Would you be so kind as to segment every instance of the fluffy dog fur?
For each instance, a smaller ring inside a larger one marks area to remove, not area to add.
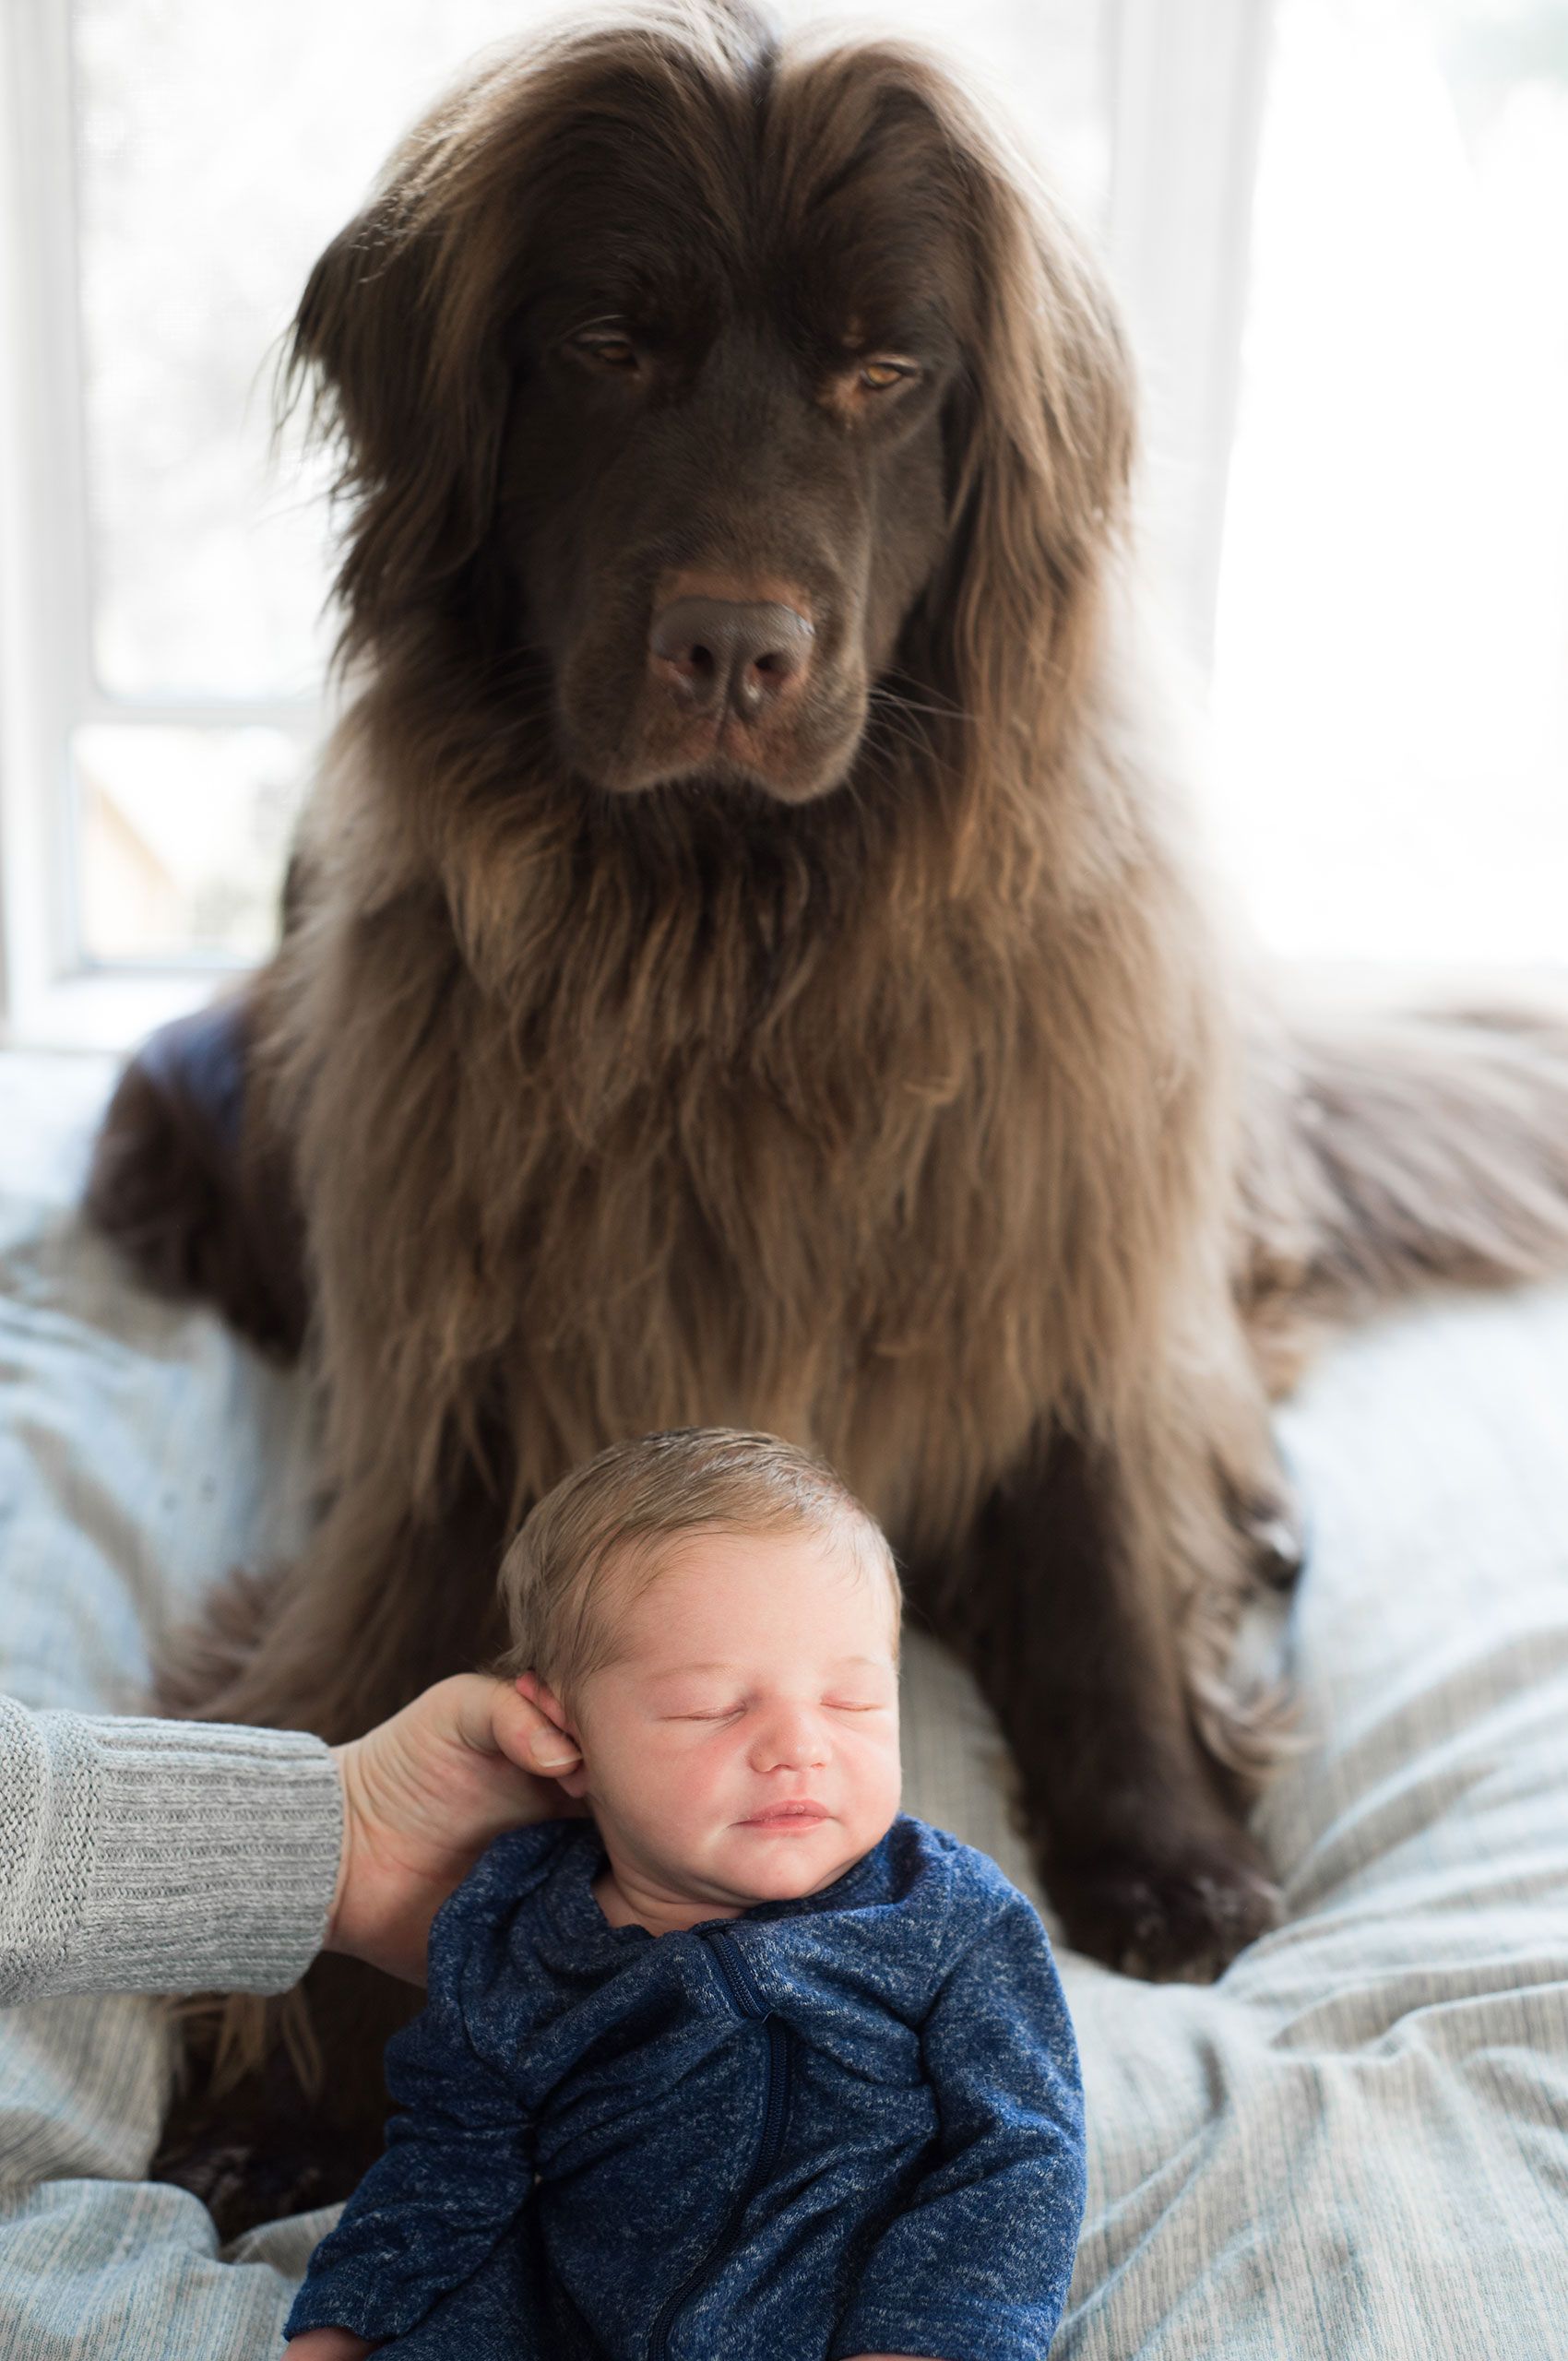
[[[968,1654],[1012,1744],[1021,1814],[1070,1940],[1138,1974],[1206,1976],[1277,1916],[1278,1898],[1244,1820],[1286,1728],[1284,1695],[1237,1697],[1226,1669],[1240,1606],[1289,1556],[1267,1406],[1321,1325],[1417,1281],[1523,1276],[1568,1260],[1568,1033],[1549,1019],[1429,1014],[1354,1026],[1288,1019],[1210,897],[1188,831],[1180,704],[1143,614],[1127,516],[1134,410],[1123,344],[1095,264],[1025,166],[936,61],[895,44],[783,45],[746,9],[661,7],[493,59],[417,128],[308,283],[291,359],[343,452],[346,710],[302,825],[280,951],[234,1000],[153,1044],[126,1075],[101,1137],[89,1203],[153,1279],[211,1293],[254,1336],[305,1351],[320,1389],[324,1516],[302,1563],[232,1582],[165,1669],[166,1704],[348,1737],[493,1645],[499,1546],[533,1499],[612,1438],[695,1421],[759,1426],[822,1447],[888,1530],[919,1615]],[[699,746],[648,636],[671,584],[810,612],[811,663],[750,729]],[[326,2035],[339,2112],[377,2124],[380,2017],[358,1996],[361,2062]]]

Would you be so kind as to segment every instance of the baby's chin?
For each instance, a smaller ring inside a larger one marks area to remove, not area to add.
[[[741,1825],[731,1830],[725,1850],[725,1869],[738,1893],[743,1893],[748,1903],[796,1899],[820,1890],[843,1874],[876,1845],[886,1831],[883,1826],[864,1835],[848,1833],[840,1823],[829,1818],[809,1826],[783,1830]]]

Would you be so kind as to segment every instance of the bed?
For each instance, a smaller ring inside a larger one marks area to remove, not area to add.
[[[1242,1633],[1254,1669],[1287,1656],[1302,1688],[1310,1745],[1269,1792],[1256,1823],[1286,1892],[1287,1917],[1211,1987],[1143,1986],[1059,1951],[1082,2052],[1090,2140],[1087,2222],[1053,2361],[1558,2361],[1568,2346],[1568,1287],[1432,1299],[1362,1330],[1321,1362],[1280,1422],[1312,1514],[1313,1559],[1298,1593]],[[137,1291],[72,1212],[89,1132],[111,1079],[102,1062],[7,1055],[0,1068],[0,1689],[34,1706],[137,1709],[155,1635],[231,1562],[289,1548],[306,1513],[312,1444],[303,1387],[262,1362],[206,1312],[166,1307]],[[79,1998],[0,2011],[0,2361],[250,2361],[276,2354],[293,2288],[332,2208],[267,2225],[224,2247],[195,2198],[148,2178],[172,2065],[154,2001]],[[906,1808],[982,1846],[1039,1899],[1008,1819],[1004,1762],[986,1713],[957,1666],[915,1637],[905,1673]]]

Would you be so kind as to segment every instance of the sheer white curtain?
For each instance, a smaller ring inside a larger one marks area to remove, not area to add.
[[[1280,0],[1262,136],[1239,429],[1232,456],[1212,694],[1216,832],[1268,940],[1286,954],[1428,966],[1563,966],[1568,944],[1568,11],[1561,0]]]
[[[1234,430],[1254,175],[1275,0],[1118,0],[1108,20],[1112,168],[1108,225],[1111,260],[1139,356],[1144,396],[1145,501],[1167,587],[1194,659],[1206,669],[1211,654],[1228,471]]]

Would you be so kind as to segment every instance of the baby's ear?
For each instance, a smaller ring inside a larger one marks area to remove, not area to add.
[[[555,1691],[531,1669],[517,1676],[514,1684],[518,1692],[551,1722],[562,1734],[566,1742],[576,1749],[579,1743],[572,1728],[564,1707]],[[586,1794],[588,1777],[580,1758],[570,1769],[552,1774],[564,1792],[576,1799]]]

